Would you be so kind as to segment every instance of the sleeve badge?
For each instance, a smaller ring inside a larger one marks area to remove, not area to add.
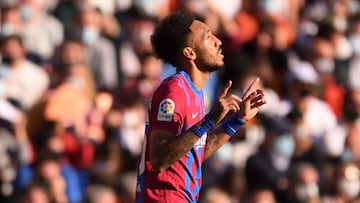
[[[159,105],[159,109],[157,119],[159,121],[170,121],[172,120],[175,108],[175,104],[173,100],[169,98],[166,98],[162,100]]]

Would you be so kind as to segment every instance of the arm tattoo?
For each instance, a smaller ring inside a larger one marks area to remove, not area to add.
[[[175,142],[170,145],[169,144],[169,148],[173,148],[175,150],[170,150],[170,154],[169,152],[167,156],[166,155],[165,162],[163,162],[167,165],[171,165],[176,160],[178,160],[192,148],[194,144],[194,141],[192,140],[187,139],[180,143],[175,143]]]
[[[213,132],[208,133],[207,142],[206,141],[204,160],[205,160],[211,156],[213,154],[225,143],[230,139],[230,136],[223,132],[221,128],[217,128],[212,131]]]
[[[163,139],[160,141],[156,142],[158,150],[154,153],[156,154],[158,160],[161,160],[161,165],[167,168],[168,167],[172,164],[177,161],[183,156],[192,148],[199,138],[195,136],[180,136],[179,139]]]
[[[211,154],[215,152],[222,144],[221,142],[220,144],[219,138],[215,135],[217,134],[210,134],[209,136],[208,134],[207,141],[205,147],[205,154],[211,153],[209,154]]]

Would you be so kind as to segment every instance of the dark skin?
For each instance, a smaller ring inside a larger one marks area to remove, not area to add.
[[[223,56],[221,53],[221,41],[212,34],[204,23],[195,20],[190,27],[191,33],[188,38],[187,46],[183,48],[182,53],[179,57],[180,64],[179,65],[190,77],[195,86],[201,90],[208,79],[211,72],[223,66]],[[236,113],[242,120],[247,121],[253,118],[258,112],[261,106],[266,103],[265,96],[263,90],[255,89],[259,81],[259,77],[252,82],[242,98],[232,94],[227,94],[233,82],[229,81],[221,92],[208,115],[216,124],[220,124],[228,114],[232,114]],[[150,159],[152,166],[155,171],[161,172],[165,170],[188,152],[200,138],[190,130],[184,132],[181,136],[177,136],[172,132],[164,130],[154,130],[151,135],[150,140]],[[220,148],[225,143],[231,138],[222,128],[218,125],[208,133],[206,143],[204,161],[208,158]]]

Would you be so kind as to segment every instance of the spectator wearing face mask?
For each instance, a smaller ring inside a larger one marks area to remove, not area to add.
[[[345,92],[344,87],[348,80],[349,58],[351,57],[352,53],[351,47],[348,41],[343,34],[334,32],[332,27],[321,26],[320,34],[311,41],[309,50],[307,52],[307,57],[310,63],[311,63],[318,74],[322,92],[321,91],[321,96],[335,114],[338,119],[342,119],[342,107],[344,100],[344,96]]]
[[[0,13],[0,37],[4,37],[17,34],[21,34],[23,28],[23,24],[20,13],[19,7],[15,6],[9,6],[3,7],[0,8],[1,12]]]
[[[49,77],[43,69],[25,58],[26,52],[20,37],[15,35],[12,35],[1,39],[0,46],[0,52],[2,56],[2,60],[0,70],[1,70],[0,79],[0,97],[5,98],[10,98],[20,103],[21,108],[26,111],[44,94],[48,87],[49,83]]]
[[[53,16],[47,13],[44,0],[20,0],[19,3],[20,14],[22,19],[25,32],[22,32],[22,37],[24,41],[24,46],[28,52],[36,57],[42,62],[48,62],[54,52],[55,48],[59,46],[62,42],[64,38],[63,28],[59,21]]]
[[[291,67],[286,76],[287,82],[287,95],[289,96],[289,100],[284,100],[284,108],[288,108],[289,112],[293,109],[295,109],[301,113],[303,118],[304,122],[308,127],[314,143],[319,149],[329,157],[338,157],[342,152],[345,139],[345,132],[337,122],[336,116],[327,103],[318,97],[318,93],[315,91],[319,84],[319,76],[310,63],[302,61],[300,61],[291,65]]]
[[[290,185],[290,198],[292,203],[321,203],[321,197],[319,183],[319,173],[315,167],[311,163],[302,162],[294,165],[293,170],[293,174]]]
[[[360,136],[360,120],[356,112],[352,112],[353,115],[349,116],[347,122],[347,134],[344,151],[343,152],[340,158],[344,161],[350,161],[358,163],[360,162],[360,145],[358,141]],[[348,105],[351,106],[350,102]]]
[[[135,159],[140,155],[142,148],[143,135],[145,131],[146,113],[145,103],[139,93],[135,92],[131,93],[127,92],[120,96],[120,100],[119,109],[121,122],[118,131],[117,138],[122,148],[129,153],[129,156]]]
[[[82,3],[81,1],[76,1],[74,2],[77,8],[84,6],[84,4],[86,4],[94,7],[98,9],[102,15],[101,14],[102,20],[101,31],[102,35],[103,35],[109,38],[114,39],[118,37],[120,33],[120,28],[119,24],[116,19],[114,13],[115,15],[116,7],[116,0],[109,0],[105,1],[101,0],[87,0],[86,3]]]
[[[73,25],[72,34],[71,38],[72,38],[81,42],[85,45],[86,55],[86,62],[90,69],[95,81],[97,89],[102,89],[113,90],[117,87],[118,83],[118,72],[116,64],[116,54],[115,48],[111,41],[103,36],[102,37],[101,30],[102,20],[101,13],[94,7],[85,4],[80,9],[78,13],[77,18]]]
[[[135,80],[131,80],[125,83],[124,86],[128,88],[136,89],[146,101],[146,102],[150,101],[152,95],[155,90],[160,84],[163,79],[162,74],[163,68],[164,66],[162,61],[157,58],[156,57],[152,52],[147,52],[139,56],[139,58],[141,65],[141,70],[139,76],[137,76]]]
[[[245,172],[248,186],[250,190],[260,186],[267,186],[273,191],[277,201],[281,203],[287,202],[286,195],[289,190],[289,181],[291,165],[291,159],[293,155],[295,146],[292,136],[290,134],[290,128],[286,120],[280,117],[273,117],[261,116],[261,122],[265,130],[265,139],[258,151],[247,160],[245,168]]]
[[[65,40],[61,45],[56,51],[53,57],[53,61],[51,79],[51,87],[55,87],[61,83],[64,78],[63,78],[66,73],[68,67],[74,65],[82,64],[86,64],[86,46],[79,41],[73,40]],[[86,68],[90,69],[89,67]]]
[[[286,116],[291,123],[291,134],[294,140],[295,145],[294,154],[292,158],[292,165],[297,165],[305,162],[311,164],[317,170],[319,174],[318,181],[320,187],[324,183],[322,182],[326,159],[324,154],[314,145],[308,125],[305,123],[301,113],[295,109]]]
[[[323,198],[323,203],[329,203],[336,202],[334,203],[343,202],[349,202],[353,201],[357,198],[359,197],[360,187],[360,174],[359,167],[353,162],[345,162],[338,164],[334,174],[334,181],[332,185],[333,189],[332,193],[328,195]]]
[[[155,21],[150,17],[145,15],[138,10],[133,9],[127,23],[126,23],[124,27],[126,32],[126,37],[119,44],[119,61],[121,76],[125,83],[131,81],[135,79],[141,75],[141,56],[147,53],[152,52],[150,37],[155,28]]]

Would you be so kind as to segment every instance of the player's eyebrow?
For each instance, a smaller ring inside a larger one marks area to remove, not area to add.
[[[203,29],[202,28],[202,33],[205,35],[211,33],[210,29],[205,29],[207,30]]]

